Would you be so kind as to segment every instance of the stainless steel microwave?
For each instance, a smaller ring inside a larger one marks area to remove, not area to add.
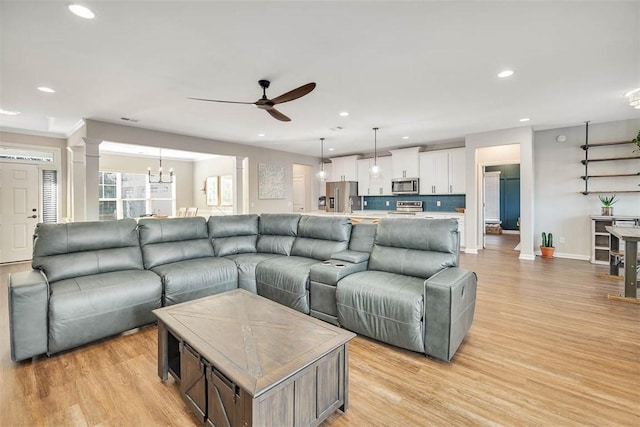
[[[392,180],[392,194],[419,194],[419,178],[397,178]]]

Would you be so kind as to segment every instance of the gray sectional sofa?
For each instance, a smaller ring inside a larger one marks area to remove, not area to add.
[[[238,288],[242,288],[328,322],[381,341],[447,361],[452,358],[470,327],[473,319],[477,279],[475,274],[458,267],[459,240],[456,220],[385,219],[379,224],[352,224],[348,218],[305,216],[293,214],[265,214],[187,218],[127,220],[62,224],[39,224],[35,229],[33,270],[11,275],[9,279],[9,305],[11,356],[15,362],[43,354],[52,354],[154,322],[153,309]]]

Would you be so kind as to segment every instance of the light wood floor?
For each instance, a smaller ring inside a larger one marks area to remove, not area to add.
[[[450,365],[360,337],[353,340],[350,346],[350,408],[346,414],[333,415],[325,424],[336,426],[479,425],[561,425],[640,426],[640,305],[608,300],[607,293],[622,293],[623,281],[598,278],[595,273],[608,271],[605,266],[593,266],[587,262],[563,259],[519,261],[518,252],[508,248],[500,250],[484,250],[478,255],[461,255],[461,264],[478,273],[479,281],[475,321],[465,341]],[[0,268],[0,426],[70,425],[137,426],[157,425],[198,426],[185,407],[173,382],[161,383],[156,374],[156,327],[151,327],[50,357],[19,364],[10,361],[7,310],[6,276],[9,272],[24,269],[24,265]]]

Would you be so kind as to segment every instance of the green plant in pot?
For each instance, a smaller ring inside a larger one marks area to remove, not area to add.
[[[553,258],[554,256],[555,247],[553,245],[553,234],[551,233],[542,232],[542,243],[540,247],[541,252],[543,258]]]
[[[612,216],[613,214],[613,205],[617,202],[615,193],[614,195],[608,196],[600,195],[599,198],[602,204],[601,213],[604,216]]]
[[[636,144],[635,145],[633,152],[636,153],[640,153],[640,131],[639,129],[638,134],[633,140],[632,138],[632,143]]]

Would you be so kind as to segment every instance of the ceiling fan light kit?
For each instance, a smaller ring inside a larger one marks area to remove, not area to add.
[[[277,110],[274,106],[276,105],[294,100],[306,95],[312,91],[316,86],[315,82],[308,83],[272,99],[269,99],[266,95],[266,90],[271,85],[269,80],[262,79],[257,82],[263,90],[263,94],[261,98],[254,102],[229,101],[199,98],[187,98],[190,99],[211,102],[238,104],[244,104],[253,105],[258,108],[266,111],[273,117],[278,120],[288,122],[292,120],[289,117]]]
[[[640,88],[631,91],[625,94],[629,101],[629,105],[637,109],[640,109]]]

